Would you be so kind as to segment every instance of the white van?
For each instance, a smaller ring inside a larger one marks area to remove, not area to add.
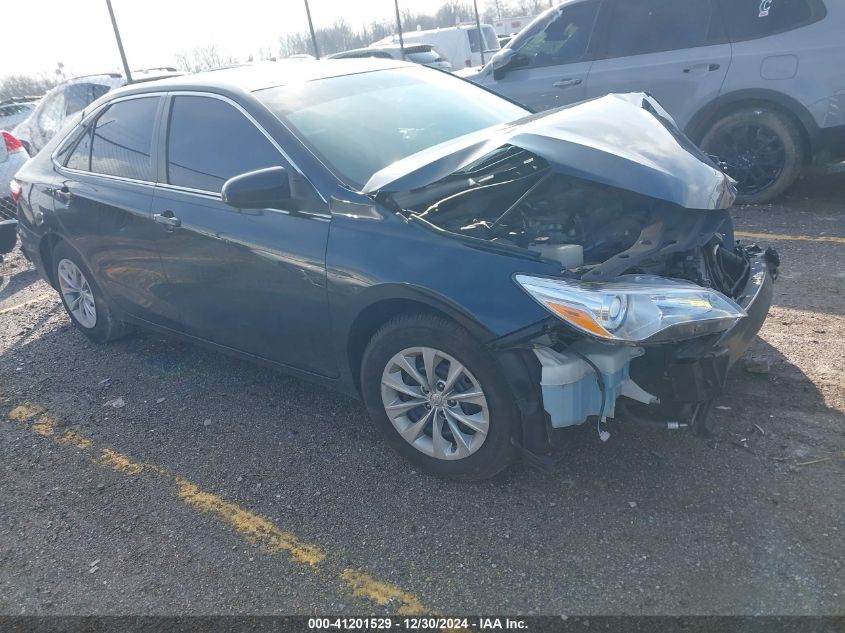
[[[433,46],[447,58],[454,70],[470,67],[475,67],[482,64],[482,41],[483,39],[484,61],[488,62],[492,55],[500,49],[495,29],[489,24],[481,24],[482,38],[479,38],[477,25],[472,24],[429,30],[403,31],[403,40],[405,45],[427,44]],[[389,44],[399,44],[398,35],[393,35],[373,43],[369,47],[379,47]]]

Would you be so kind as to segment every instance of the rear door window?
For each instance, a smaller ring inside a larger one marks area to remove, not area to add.
[[[729,37],[733,41],[739,41],[759,38],[787,31],[811,24],[825,18],[826,10],[823,0],[721,0]]]
[[[97,119],[93,132],[90,168],[92,172],[151,182],[155,180],[151,156],[153,132],[160,97],[145,97],[131,99],[114,103]]]
[[[711,0],[617,0],[613,4],[607,34],[606,57],[613,58],[704,46],[720,41],[720,23]]]
[[[283,165],[280,153],[261,131],[237,109],[228,103],[216,98],[196,96],[175,96],[170,115],[167,148],[167,180],[169,184],[205,191],[220,192],[225,181],[234,176],[247,172],[267,167]]]

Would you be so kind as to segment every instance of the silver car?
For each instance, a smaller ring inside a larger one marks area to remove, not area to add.
[[[845,2],[835,0],[569,0],[542,13],[481,69],[458,74],[538,110],[553,108],[612,92],[644,91],[656,97],[690,138],[722,162],[727,172],[737,180],[741,203],[761,203],[772,199],[787,189],[811,160],[845,154],[845,74],[840,63],[845,57]]]
[[[8,131],[2,130],[0,134],[0,254],[10,252],[13,248],[16,241],[17,211],[15,197],[17,192],[13,191],[12,179],[16,173],[27,161],[29,157],[20,141]]]
[[[126,85],[127,81],[122,75],[115,73],[109,73],[73,78],[61,83],[46,94],[28,118],[12,130],[32,157],[64,126],[68,118],[111,90]],[[155,68],[132,72],[133,83],[148,81],[180,74],[175,68]]]
[[[404,57],[402,49],[399,45],[372,46],[365,48],[354,49],[333,54],[328,56],[331,59],[360,58],[375,58],[405,60],[448,72],[452,71],[452,65],[435,47],[425,44],[416,44],[404,46]]]
[[[0,102],[0,130],[11,130],[21,122],[26,119],[35,108],[37,104],[37,100],[27,101],[23,101],[11,100],[7,102]]]

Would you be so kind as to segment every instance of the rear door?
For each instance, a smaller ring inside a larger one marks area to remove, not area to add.
[[[558,17],[521,47],[504,71],[497,73],[489,87],[535,110],[544,110],[569,104],[583,99],[586,91],[587,77],[592,65],[592,37],[600,4],[596,2],[588,2],[564,8]]]
[[[586,97],[596,97],[612,92],[644,91],[655,97],[683,129],[696,112],[719,95],[731,61],[731,51],[716,3],[710,0],[609,0],[602,26],[602,39],[587,82]]]
[[[85,126],[85,132],[58,153],[60,184],[54,194],[54,210],[65,235],[75,249],[79,251],[107,296],[119,309],[131,315],[159,325],[175,327],[176,316],[161,299],[164,279],[162,266],[155,247],[158,227],[153,223],[150,210],[154,191],[155,171],[155,147],[153,140],[164,98],[159,95],[129,97],[114,101]]]
[[[234,102],[215,94],[174,94],[170,99],[167,128],[163,132],[164,155],[152,212],[158,223],[158,245],[168,280],[167,302],[180,312],[184,332],[227,347],[325,376],[337,374],[330,345],[325,260],[330,218],[328,206],[305,181],[298,189],[302,197],[295,210],[259,209],[240,210],[223,203],[220,193],[225,180],[252,170],[280,165],[294,175],[297,171],[246,111]]]

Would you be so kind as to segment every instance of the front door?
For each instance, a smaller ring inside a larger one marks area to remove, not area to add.
[[[590,44],[599,6],[598,1],[573,6],[562,10],[559,16],[521,46],[506,68],[499,72],[488,87],[535,110],[543,110],[563,106],[583,99],[592,62]]]
[[[240,210],[224,204],[220,195],[225,180],[238,174],[280,164],[295,173],[274,144],[241,109],[222,97],[179,94],[171,98],[166,137],[166,156],[151,210],[159,231],[157,244],[169,283],[166,300],[179,309],[184,332],[224,346],[324,376],[337,375],[330,346],[325,260],[329,226],[329,210],[310,188],[314,198],[298,203],[297,211],[280,209]]]
[[[731,46],[727,41],[720,16],[713,0],[614,0],[610,7],[605,43],[598,50],[600,58],[593,63],[587,83],[586,97],[596,97],[613,92],[620,93],[638,91],[650,93],[668,111],[683,130],[697,111],[719,95],[731,61]]]

